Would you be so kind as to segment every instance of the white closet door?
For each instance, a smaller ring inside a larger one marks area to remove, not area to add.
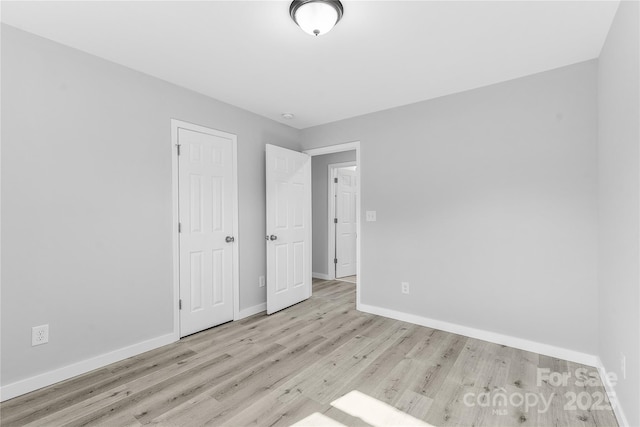
[[[180,146],[179,165],[180,269],[180,335],[185,336],[231,320],[234,312],[233,289],[233,247],[234,243],[233,228],[233,145],[235,136],[221,132],[206,133],[180,128],[178,132],[178,142]]]

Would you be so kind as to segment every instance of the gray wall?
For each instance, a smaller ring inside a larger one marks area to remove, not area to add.
[[[596,143],[597,132],[596,61],[591,61],[495,85],[303,130],[301,139],[305,149],[361,140],[361,173],[362,211],[377,210],[377,222],[362,222],[361,239],[362,303],[513,336],[593,354],[598,350],[594,332],[597,328],[596,237]],[[402,295],[400,281],[410,282],[411,295]]]
[[[356,161],[356,153],[353,149],[352,151],[315,156],[312,159],[312,252],[313,256],[312,261],[312,271],[315,273],[328,274],[328,167],[329,164]]]
[[[172,264],[172,220],[170,118],[175,118],[238,134],[241,309],[265,302],[265,288],[258,288],[258,276],[265,274],[265,252],[264,143],[299,149],[297,130],[109,62],[3,25],[2,30],[2,345],[2,385],[172,332],[173,323]],[[50,344],[31,348],[31,326],[50,323]]]
[[[370,304],[594,354],[598,351],[608,370],[618,371],[620,352],[627,354],[628,377],[615,387],[632,426],[640,424],[638,409],[640,375],[638,341],[640,226],[638,192],[640,188],[638,101],[638,4],[623,1],[598,64],[591,61],[455,95],[299,131],[142,74],[2,25],[2,385],[172,332],[170,117],[237,134],[239,152],[241,309],[265,302],[264,289],[257,288],[257,277],[265,273],[264,231],[264,143],[295,148],[310,148],[361,140],[363,209],[378,211],[378,222],[362,222],[363,303]],[[51,341],[47,346],[30,347],[30,327],[44,323],[51,324]],[[400,293],[400,280],[412,283],[409,297]],[[600,252],[596,245],[596,213],[599,208]],[[326,257],[326,247],[313,252]],[[600,346],[592,332],[599,329]]]
[[[640,425],[640,250],[640,147],[640,91],[639,80],[640,48],[639,11],[638,2],[622,1],[599,59],[599,133],[598,156],[599,198],[599,329],[600,356],[606,369],[615,373],[620,377],[615,390],[631,426]],[[623,379],[620,371],[622,353],[626,356],[627,378]]]

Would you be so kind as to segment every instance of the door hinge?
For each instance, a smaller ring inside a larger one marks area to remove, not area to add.
[[[179,299],[179,310],[183,309],[182,308],[182,301],[183,300]]]
[[[334,264],[337,264],[338,261],[337,258],[334,258]]]
[[[334,179],[334,183],[338,183],[338,179],[336,176]]]
[[[338,223],[338,219],[336,218],[334,218],[334,223],[337,224]]]
[[[177,151],[177,155],[180,156],[181,152],[181,146],[180,144],[176,144]]]
[[[179,221],[178,226],[178,233],[181,233],[181,224]]]

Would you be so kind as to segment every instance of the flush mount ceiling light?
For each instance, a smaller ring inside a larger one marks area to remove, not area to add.
[[[337,0],[294,0],[290,6],[290,16],[299,27],[308,34],[317,36],[326,34],[339,22],[343,14],[343,7],[341,2]]]

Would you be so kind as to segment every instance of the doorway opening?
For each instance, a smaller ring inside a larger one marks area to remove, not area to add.
[[[360,179],[362,167],[360,160],[360,141],[352,142],[308,150],[304,152],[312,157],[312,276],[317,279],[330,280],[338,279],[356,284],[356,309],[360,307],[360,291],[362,283],[361,264],[361,192]],[[341,187],[339,174],[343,175],[343,184],[348,184]],[[346,194],[339,195],[342,189]],[[337,184],[334,178],[338,178]]]

